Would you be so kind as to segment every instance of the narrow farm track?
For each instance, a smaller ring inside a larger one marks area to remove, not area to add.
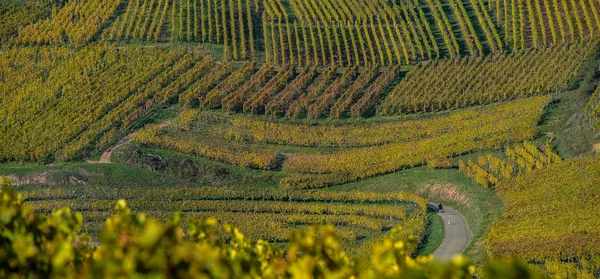
[[[468,227],[464,217],[460,213],[453,209],[443,205],[443,213],[438,213],[444,222],[444,238],[441,244],[434,252],[434,257],[439,260],[448,260],[454,255],[462,253],[470,241],[472,234]],[[437,211],[438,204],[431,203],[427,205]]]
[[[99,164],[104,164],[111,163],[112,154],[114,150],[115,150],[121,146],[129,142],[134,138],[138,131],[134,131],[118,141],[116,144],[111,146],[103,152],[99,160],[97,161],[90,160],[86,160],[86,163]],[[167,126],[172,123],[172,119],[169,119],[159,124],[160,129],[161,128]]]
[[[86,163],[99,164],[104,164],[111,163],[112,154],[114,150],[132,140],[133,138],[137,133],[137,131],[127,135],[127,136],[119,140],[116,144],[111,146],[106,150],[103,152],[99,160],[97,161],[90,160],[86,160]]]
[[[129,134],[124,138],[118,141],[118,143],[110,147],[105,151],[103,153],[100,158],[99,163],[110,163],[111,161],[112,156],[112,152],[124,144],[127,143],[133,139],[133,138],[137,133],[138,132],[134,132]]]

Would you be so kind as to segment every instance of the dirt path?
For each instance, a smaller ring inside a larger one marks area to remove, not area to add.
[[[444,213],[438,213],[444,222],[444,238],[441,244],[434,252],[434,257],[439,260],[448,260],[454,255],[462,253],[470,241],[472,236],[472,234],[463,216],[455,210],[446,206],[443,206]],[[438,204],[429,203],[428,206],[435,209],[437,212]]]
[[[87,163],[100,164],[106,164],[111,163],[112,154],[114,150],[115,150],[119,147],[131,141],[133,138],[137,133],[137,131],[129,134],[125,137],[119,140],[115,145],[111,146],[106,150],[103,152],[99,160],[97,161],[90,160],[86,160]]]
[[[110,147],[101,154],[100,160],[96,161],[91,160],[90,159],[84,161],[88,163],[98,164],[102,164],[111,163],[112,154],[114,150],[115,150],[119,147],[129,142],[134,138],[138,131],[134,131],[118,141],[116,144]],[[173,119],[168,119],[159,124],[159,128],[161,128],[165,127],[169,125],[173,122]]]

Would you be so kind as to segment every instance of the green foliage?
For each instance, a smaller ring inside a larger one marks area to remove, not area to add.
[[[423,164],[428,160],[431,166],[452,167],[446,159],[478,149],[499,148],[507,141],[522,140],[534,137],[537,132],[535,128],[546,106],[550,100],[550,96],[541,96],[480,108],[467,109],[434,118],[406,121],[394,121],[361,125],[312,125],[304,123],[291,123],[257,120],[252,118],[225,116],[220,114],[199,112],[188,110],[178,116],[176,121],[168,125],[149,125],[136,135],[135,140],[143,144],[165,148],[192,155],[205,157],[246,168],[270,170],[281,170],[290,175],[281,181],[281,186],[296,189],[318,188],[341,184]],[[308,107],[309,114],[321,111],[317,105]],[[323,94],[317,100],[326,100],[327,94]]]
[[[72,159],[93,146],[102,149],[124,133],[141,119],[173,100],[190,86],[210,67],[206,61],[215,60],[195,51],[189,52],[184,48],[151,48],[135,47],[121,48],[110,46],[93,45],[76,51],[61,47],[10,47],[0,60],[0,86],[5,89],[0,107],[0,113],[11,116],[2,121],[2,129],[13,132],[0,134],[4,144],[0,145],[0,160],[18,160],[41,161],[54,159],[61,160]]]
[[[546,0],[542,1],[497,1],[496,14],[498,21],[504,23],[505,41],[507,46],[512,45],[515,50],[531,47],[534,48],[542,48],[556,44],[570,43],[580,41],[592,40],[598,37],[598,29],[600,22],[597,6],[598,4],[593,1],[555,0],[551,1]],[[546,30],[550,30],[550,35],[549,37]]]
[[[600,159],[596,157],[589,157],[573,160],[566,160],[543,169],[535,171],[513,178],[506,179],[497,184],[496,188],[506,208],[506,214],[494,223],[487,235],[486,246],[489,255],[493,257],[517,257],[533,261],[560,260],[581,261],[589,256],[594,257],[596,271],[600,264],[600,243],[598,239],[600,224],[599,219],[595,217],[597,212],[596,200],[600,192]]]
[[[89,237],[78,234],[82,221],[82,213],[73,213],[67,208],[53,210],[49,216],[35,214],[34,208],[24,205],[20,195],[10,188],[7,181],[3,180],[0,184],[0,277],[5,278],[9,276],[35,277],[40,275],[57,276],[64,276],[75,273],[78,268],[85,266],[92,253],[92,248],[89,244]]]
[[[114,42],[162,42],[211,43],[224,45],[223,53],[224,57],[231,56],[236,60],[241,60],[253,58],[256,50],[253,23],[256,16],[252,11],[257,5],[256,1],[224,0],[217,2],[213,0],[155,0],[147,1],[129,1],[126,10],[116,17],[115,21],[103,32],[102,37],[103,41]],[[126,25],[129,31],[134,28],[135,32],[123,32]],[[170,16],[166,15],[170,8]]]
[[[411,71],[407,75],[380,104],[377,109],[377,114],[382,116],[391,115],[441,111],[516,99],[537,95],[541,95],[568,89],[578,79],[577,74],[582,68],[583,63],[591,58],[595,51],[597,45],[593,43],[583,43],[566,46],[549,48],[542,50],[529,50],[516,53],[499,55],[493,57],[467,58],[456,60],[438,60],[431,63],[423,64]]]
[[[318,226],[292,233],[289,245],[285,250],[264,241],[251,241],[235,228],[228,225],[222,226],[213,218],[195,222],[184,232],[177,213],[165,224],[161,224],[143,214],[132,214],[124,200],[119,200],[115,207],[116,214],[106,220],[106,227],[100,235],[100,244],[91,244],[87,235],[78,233],[81,222],[81,214],[65,209],[55,210],[51,216],[45,216],[34,213],[34,209],[23,204],[21,198],[4,180],[0,184],[0,253],[0,276],[16,278],[35,277],[98,277],[195,278],[199,277],[222,278],[399,278],[470,278],[474,270],[468,259],[458,255],[447,263],[431,263],[433,256],[411,258],[405,242],[387,239],[374,247],[370,264],[349,258],[341,247],[339,239],[332,226]],[[491,265],[490,274],[509,274],[534,276],[533,272],[522,265],[511,262],[499,262]],[[400,227],[392,229],[392,234],[402,232]]]
[[[589,101],[586,106],[586,112],[589,113],[590,123],[593,127],[594,132],[598,133],[599,131],[600,133],[600,87],[597,87],[596,89],[590,98]]]
[[[529,278],[535,279],[540,278],[547,278],[549,277],[539,272],[537,272],[528,265],[523,262],[512,259],[502,259],[500,260],[493,261],[488,264],[485,278],[504,278],[508,279]]]
[[[505,152],[506,159],[500,159],[489,154],[486,156],[479,156],[477,162],[469,160],[465,163],[463,160],[459,161],[459,170],[463,172],[470,178],[474,179],[476,183],[486,188],[497,184],[500,180],[521,174],[531,172],[534,170],[546,168],[547,166],[561,162],[562,158],[553,152],[549,142],[547,142],[543,151],[539,150],[536,145],[525,140],[522,145],[517,144],[512,147],[506,147]]]
[[[98,1],[100,0],[74,1],[70,0],[58,12],[54,10],[51,17],[29,25],[20,31],[16,41],[22,44],[45,44],[56,45],[69,44],[76,47],[81,47],[89,42],[109,19],[117,9],[122,0]]]
[[[21,5],[13,3],[0,1],[0,43],[5,43],[16,36],[20,30],[29,24],[33,23],[47,16],[49,16],[53,7],[57,7],[58,8],[64,4],[65,0],[55,1],[56,0],[50,1],[39,0],[37,1],[30,1]]]

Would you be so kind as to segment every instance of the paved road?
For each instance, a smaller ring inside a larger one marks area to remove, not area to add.
[[[441,244],[434,252],[434,257],[439,260],[448,260],[454,255],[462,253],[470,241],[471,239],[471,233],[463,216],[453,209],[443,205],[444,213],[438,213],[441,217],[444,223],[444,238]],[[427,205],[437,211],[439,205],[431,203]]]

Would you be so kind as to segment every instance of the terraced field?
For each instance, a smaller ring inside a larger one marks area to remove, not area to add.
[[[28,190],[22,192],[26,203],[33,206],[41,213],[50,213],[52,209],[66,207],[82,212],[84,220],[83,227],[86,232],[96,235],[104,227],[105,219],[113,214],[115,201],[124,197],[133,211],[146,213],[150,217],[166,222],[175,210],[182,212],[181,219],[184,226],[193,221],[213,217],[227,222],[240,228],[251,238],[283,243],[287,241],[291,231],[315,224],[327,223],[335,225],[347,248],[354,253],[367,249],[385,236],[392,226],[401,224],[405,230],[402,239],[411,235],[419,237],[423,235],[425,208],[425,200],[416,195],[402,192],[382,194],[360,192],[340,193],[294,192],[271,190],[239,190],[232,188],[205,188],[151,189],[92,187],[76,187],[70,186],[50,189]]]
[[[598,249],[590,207],[597,192],[594,174],[600,127],[600,0],[372,0],[130,0],[31,0],[0,3],[0,175],[9,177],[27,205],[35,206],[38,217],[19,220],[28,223],[61,213],[69,227],[63,239],[74,239],[78,229],[90,234],[94,246],[121,224],[133,228],[108,242],[135,239],[134,231],[163,232],[166,240],[182,244],[184,232],[202,244],[260,247],[243,260],[259,259],[261,271],[221,273],[260,277],[291,278],[297,256],[330,249],[333,263],[304,263],[298,270],[336,266],[339,273],[313,273],[360,278],[399,276],[405,261],[427,265],[430,259],[404,257],[431,253],[443,241],[439,216],[427,210],[427,203],[445,203],[461,212],[474,236],[463,253],[473,258],[478,268],[497,257],[509,256],[544,268],[522,270],[572,278],[598,278]],[[8,270],[27,261],[15,251],[53,251],[40,238],[16,241],[9,228],[0,224],[0,277],[14,273],[29,277],[59,277],[71,274]],[[87,259],[83,273],[110,270],[84,255],[97,255],[96,260],[113,259],[101,249],[95,252],[76,251],[52,262],[76,270],[71,258]],[[333,229],[319,230],[322,224],[334,224],[342,246],[310,249],[320,241],[300,242],[302,233],[333,235]],[[216,232],[209,229],[213,217],[241,228],[252,244],[239,240],[237,231],[227,226]],[[473,278],[470,261],[454,260],[456,278]],[[5,209],[27,211],[9,189]],[[152,275],[147,270],[170,265],[139,261],[140,277]],[[287,252],[285,269],[267,259],[281,258],[283,249]],[[561,224],[553,227],[544,212],[554,212]],[[3,266],[3,255],[23,260]],[[79,216],[55,209],[64,207],[83,213]],[[44,268],[52,264],[36,262],[29,265]],[[79,247],[77,241],[56,247]],[[369,260],[368,271],[356,273]],[[115,203],[121,215],[112,218]],[[345,258],[342,248],[358,261]],[[401,254],[402,261],[385,257]],[[13,248],[31,244],[31,250]],[[120,258],[112,263],[131,263]],[[204,239],[201,231],[215,240]]]

